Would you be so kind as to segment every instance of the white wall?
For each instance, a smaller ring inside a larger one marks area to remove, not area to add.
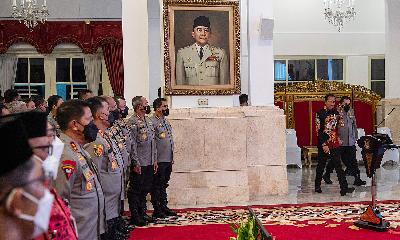
[[[368,87],[368,56],[373,55],[383,55],[385,52],[385,0],[361,0],[355,1],[355,6],[357,13],[355,20],[344,24],[343,32],[338,32],[336,28],[328,23],[324,18],[323,11],[323,0],[308,0],[304,1],[292,0],[274,0],[274,7],[275,24],[274,35],[274,55],[320,55],[324,56],[328,55],[347,56],[346,77],[346,82],[353,84],[362,85]]]
[[[369,57],[367,56],[350,56],[347,58],[346,65],[346,83],[352,84],[355,85],[360,85],[368,88],[369,86]]]
[[[273,62],[274,58],[273,53],[273,40],[262,40],[260,35],[261,21],[262,18],[273,19],[273,0],[248,0],[248,25],[249,69],[249,94],[250,104],[254,106],[260,106],[273,105],[274,101],[274,76]]]
[[[387,0],[387,32],[386,39],[387,47],[386,51],[385,68],[386,87],[385,92],[386,98],[391,99],[396,98],[400,98],[400,86],[399,82],[400,70],[400,48],[399,44],[400,34],[400,1],[396,0]]]
[[[149,99],[151,103],[157,98],[158,88],[164,85],[162,71],[164,70],[161,64],[163,56],[161,46],[161,38],[160,11],[160,5],[159,0],[148,0],[148,7],[149,41],[148,47],[149,61],[149,67],[150,65],[149,74]]]
[[[147,0],[122,0],[123,6],[122,11],[123,17],[122,22],[124,47],[123,51],[124,61],[124,96],[127,100],[127,104],[131,107],[131,99],[134,97],[139,95],[148,98],[149,96],[149,56],[148,52],[149,40],[148,17],[147,6]]]

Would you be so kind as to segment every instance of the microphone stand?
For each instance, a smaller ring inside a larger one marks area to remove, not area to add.
[[[377,133],[377,130],[380,125],[385,122],[385,121],[389,116],[396,108],[392,108],[392,109],[385,117],[377,126],[376,124],[375,133]]]

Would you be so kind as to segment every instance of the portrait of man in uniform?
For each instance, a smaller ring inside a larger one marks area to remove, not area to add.
[[[240,33],[239,20],[237,14],[239,5],[237,1],[224,1],[218,6],[218,0],[214,2],[189,1],[184,3],[177,1],[170,0],[165,2],[168,8],[164,8],[164,16],[165,22],[169,27],[165,28],[164,40],[165,44],[164,52],[165,62],[166,94],[213,95],[234,94],[240,92],[240,76],[239,72],[240,42]]]
[[[205,16],[197,16],[193,22],[193,30],[191,34],[194,40],[194,43],[178,50],[176,60],[176,81],[177,85],[220,85],[229,84],[229,63],[228,57],[224,49],[209,44],[209,40],[211,36],[211,27],[209,18]]]

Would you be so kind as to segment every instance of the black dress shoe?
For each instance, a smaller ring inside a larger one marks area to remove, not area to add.
[[[358,186],[366,185],[366,181],[361,180],[360,178],[356,178],[353,185]]]
[[[333,183],[330,178],[330,175],[325,174],[324,176],[323,174],[323,179],[326,184],[332,184]]]
[[[176,212],[172,210],[167,207],[166,206],[163,210],[164,214],[167,216],[177,216],[177,213]]]
[[[345,196],[347,193],[351,193],[354,192],[355,188],[351,187],[349,187],[340,191],[341,196]]]
[[[132,225],[141,227],[142,226],[146,226],[147,224],[147,223],[143,218],[139,217],[133,217],[135,218],[131,218],[130,223]]]
[[[145,221],[149,223],[153,223],[154,222],[154,218],[153,217],[148,215],[145,213],[143,217]]]
[[[156,209],[153,213],[152,218],[155,219],[155,218],[162,219],[167,217],[167,216],[163,211],[159,210],[156,211]]]
[[[352,175],[349,169],[347,167],[345,171],[344,171],[346,175],[347,176],[351,176]]]
[[[322,191],[321,187],[315,187],[315,192],[320,193],[322,193]]]

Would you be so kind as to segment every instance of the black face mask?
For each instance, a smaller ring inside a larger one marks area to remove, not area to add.
[[[109,121],[110,126],[112,126],[116,120],[114,115],[113,112],[109,112],[108,119],[108,123]]]
[[[350,106],[351,105],[347,104],[346,105],[345,104],[343,108],[345,112],[348,112],[350,110]]]
[[[165,116],[168,116],[169,114],[169,109],[168,108],[164,110],[162,110],[162,114]]]
[[[86,141],[91,142],[95,141],[97,137],[97,134],[99,130],[96,125],[95,125],[93,121],[86,125],[85,124],[84,129],[83,133]]]
[[[150,114],[151,113],[151,109],[149,105],[145,106],[144,109],[146,114]]]
[[[128,109],[129,111],[128,107],[124,107],[126,108],[122,111],[120,111],[120,112],[122,118],[126,118],[128,115]]]

